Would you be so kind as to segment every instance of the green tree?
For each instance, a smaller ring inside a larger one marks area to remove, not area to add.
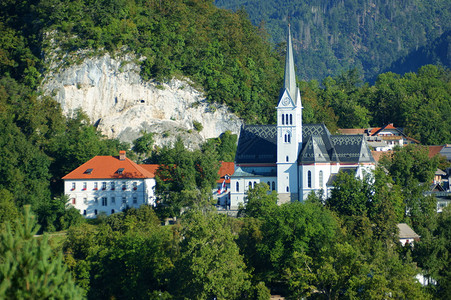
[[[145,159],[151,152],[153,148],[154,141],[153,137],[153,133],[151,133],[143,132],[141,137],[137,138],[133,143],[133,145],[132,150],[138,154],[141,158],[141,160]]]
[[[370,200],[371,202],[372,187],[369,182],[370,178],[366,178],[363,180],[356,178],[354,173],[350,173],[341,171],[338,174],[334,183],[334,187],[330,198],[326,200],[326,205],[332,210],[337,212],[342,215],[349,216],[365,216],[367,213]]]
[[[65,261],[74,275],[78,284],[84,288],[85,292],[89,298],[100,299],[120,298],[129,299],[158,299],[159,294],[165,297],[169,296],[167,283],[169,274],[173,267],[172,259],[176,252],[176,243],[174,243],[171,228],[167,226],[160,226],[160,221],[151,207],[143,206],[138,209],[130,209],[104,218],[99,224],[94,226],[86,223],[68,230],[68,237],[64,246],[66,254]]]
[[[0,229],[1,227],[3,232],[4,228],[8,222],[11,224],[19,217],[19,212],[15,204],[13,198],[13,196],[8,190],[2,189],[0,191]]]
[[[52,255],[52,250],[48,243],[48,236],[38,238],[34,237],[38,229],[36,222],[30,211],[30,207],[25,207],[23,222],[17,221],[14,233],[9,225],[0,235],[0,281],[0,297],[6,299],[37,299],[50,298],[61,299],[66,298],[77,299],[81,299],[81,289],[76,286],[71,276],[63,262],[61,253],[56,257]]]
[[[419,241],[415,243],[415,247],[413,249],[413,256],[415,260],[422,269],[422,274],[426,279],[432,281],[433,280],[437,281],[437,285],[431,284],[428,287],[438,299],[446,299],[450,292],[451,274],[450,270],[451,262],[451,238],[450,234],[451,230],[451,208],[445,207],[438,217],[437,224],[434,229],[429,232],[424,232]]]
[[[395,183],[401,187],[401,191],[405,202],[405,215],[410,219],[415,230],[420,230],[432,226],[436,215],[436,201],[433,197],[423,195],[432,180],[438,165],[438,157],[429,158],[427,148],[422,146],[414,145],[408,145],[401,148],[395,148],[391,157],[386,157],[381,160],[381,164],[388,170]]]
[[[204,207],[209,205],[211,201],[211,190],[214,186],[218,177],[219,166],[219,162],[217,154],[214,144],[210,143],[204,144],[201,150],[190,151],[186,149],[180,137],[179,137],[172,148],[165,147],[152,159],[161,165],[157,171],[157,193],[160,200],[160,204],[157,209],[167,208],[169,216],[175,216],[179,215],[182,208],[189,207]]]
[[[214,213],[204,215],[199,211],[194,211],[183,217],[182,226],[180,252],[180,258],[175,263],[174,273],[171,281],[177,298],[202,299],[241,299],[250,288],[249,275],[246,271],[246,267],[235,241],[227,216]]]

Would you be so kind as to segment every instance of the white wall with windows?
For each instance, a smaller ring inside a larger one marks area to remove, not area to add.
[[[79,210],[82,215],[88,218],[93,218],[100,214],[104,214],[109,215],[113,213],[119,212],[128,207],[133,207],[137,208],[143,204],[150,205],[155,205],[155,189],[156,181],[152,178],[146,179],[98,179],[86,180],[82,179],[78,180],[65,180],[64,185],[65,194],[69,197],[69,204]]]
[[[239,204],[245,204],[246,200],[245,198],[247,192],[250,188],[254,188],[258,184],[264,182],[269,186],[269,191],[277,191],[277,177],[267,177],[263,176],[259,177],[232,177],[230,187],[230,192],[231,190],[230,197],[231,197],[230,202],[231,209],[235,209],[238,208]]]

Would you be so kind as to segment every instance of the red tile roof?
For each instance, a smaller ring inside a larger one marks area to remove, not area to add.
[[[371,151],[372,154],[375,161],[378,162],[379,162],[380,159],[384,156],[389,156],[394,152],[391,150],[387,151]]]
[[[127,158],[120,160],[119,157],[111,156],[96,156],[71,172],[61,179],[102,179],[125,178],[137,178],[141,179],[148,178],[155,178],[155,171],[158,165],[139,165]],[[90,173],[86,171],[92,169]],[[122,172],[118,171],[122,168]]]
[[[387,130],[392,129],[400,131],[395,127],[394,128],[393,123],[390,123],[386,125],[385,126],[376,128],[372,128],[369,133],[370,136],[373,136],[377,134],[381,131],[383,130]]]
[[[160,165],[156,164],[141,164],[139,165],[127,158],[120,160],[120,157],[114,156],[96,156],[90,160],[63,177],[63,179],[102,179],[125,178],[137,178],[141,179],[148,178],[155,178],[155,174]],[[231,176],[234,172],[234,162],[221,162],[221,165],[218,174],[220,178],[217,182],[223,182],[226,175]],[[225,183],[230,183],[230,178],[229,176]],[[117,170],[123,169],[121,175]],[[92,169],[90,173],[86,171]]]
[[[443,148],[445,146],[428,146],[428,151],[429,151],[428,155],[430,159],[431,158],[440,153],[440,152]]]
[[[338,132],[344,135],[361,135],[365,134],[366,129],[360,128],[353,128],[349,129],[338,129]]]
[[[231,176],[234,172],[234,162],[221,162],[221,165],[218,173],[220,178],[217,182],[220,183],[224,181],[225,177],[225,175],[228,175],[229,177],[228,176],[229,179],[226,180],[226,183],[230,183],[230,176]]]
[[[139,166],[143,168],[151,173],[155,176],[155,174],[160,165],[158,164],[140,164]]]

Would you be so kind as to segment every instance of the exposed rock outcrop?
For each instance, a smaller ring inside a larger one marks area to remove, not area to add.
[[[140,69],[131,56],[124,56],[120,58],[114,58],[107,54],[99,57],[85,58],[82,63],[58,69],[53,65],[53,71],[49,71],[42,87],[44,94],[51,95],[61,104],[64,114],[70,117],[79,107],[87,114],[92,122],[97,125],[99,130],[109,138],[117,138],[123,141],[130,142],[140,136],[140,132],[144,131],[159,133],[155,137],[157,144],[161,145],[174,141],[178,135],[182,135],[186,145],[194,148],[207,138],[217,137],[222,133],[228,130],[237,134],[242,123],[238,117],[230,112],[225,106],[208,103],[202,93],[191,86],[188,80],[182,80],[174,79],[167,83],[144,82],[139,75]],[[197,121],[202,125],[203,129],[199,131],[193,126]]]

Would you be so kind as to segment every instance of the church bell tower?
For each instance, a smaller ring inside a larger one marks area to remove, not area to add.
[[[288,30],[286,57],[284,79],[284,85],[281,91],[277,108],[277,191],[279,195],[279,203],[284,203],[297,200],[299,191],[298,178],[298,166],[297,161],[302,142],[302,108],[300,92],[296,84],[295,70],[290,27],[289,24]]]

